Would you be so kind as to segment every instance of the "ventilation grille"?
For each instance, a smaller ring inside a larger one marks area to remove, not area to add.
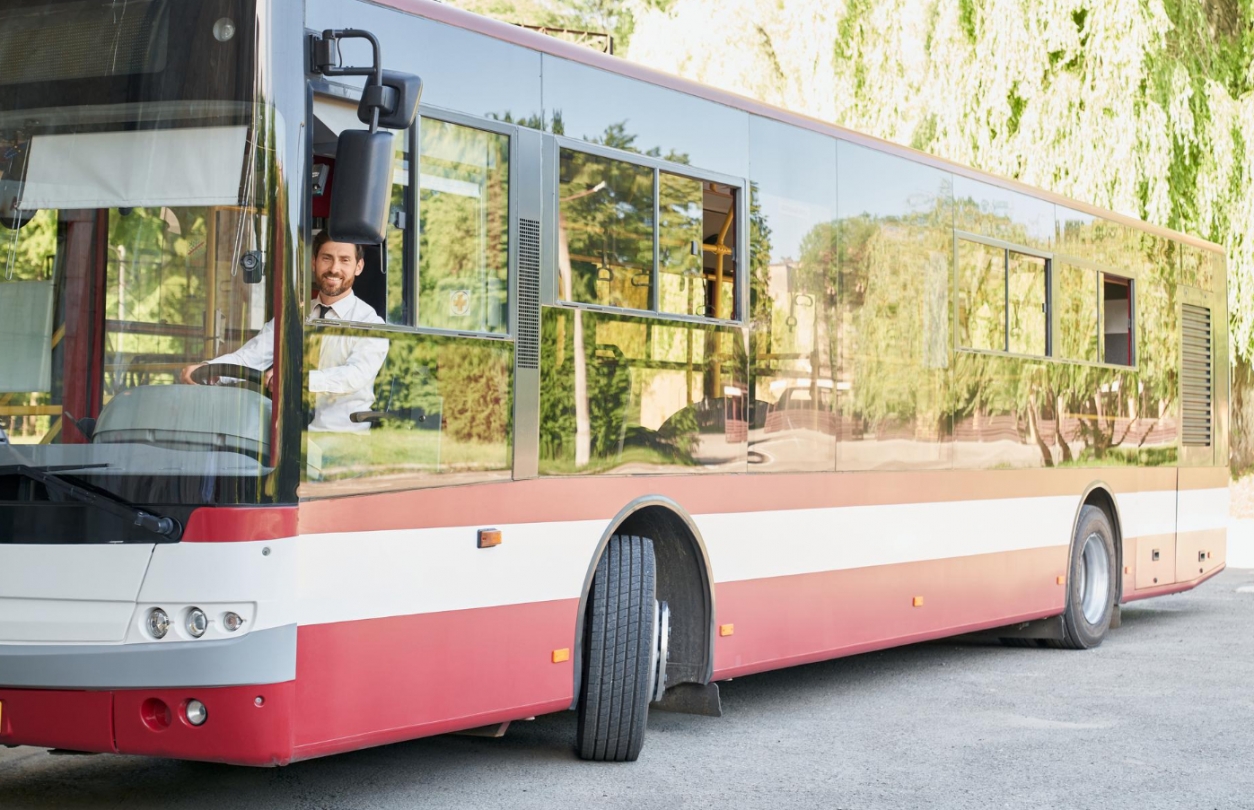
[[[1182,315],[1182,366],[1181,391],[1183,410],[1183,422],[1182,443],[1186,446],[1210,447],[1212,442],[1212,338],[1211,313],[1208,308],[1184,304]]]
[[[535,369],[539,368],[540,311],[539,303],[540,271],[540,223],[536,220],[519,218],[518,269],[519,273],[517,310],[518,314],[518,332],[516,346],[518,368]]]

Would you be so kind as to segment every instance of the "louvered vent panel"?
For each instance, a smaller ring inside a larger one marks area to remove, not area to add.
[[[1182,365],[1181,388],[1183,421],[1182,442],[1185,446],[1209,447],[1212,442],[1212,340],[1211,313],[1208,308],[1184,304],[1182,315]]]
[[[520,217],[519,224],[518,264],[519,272],[518,295],[518,331],[516,347],[518,368],[537,369],[539,365],[540,311],[540,223],[535,220]]]

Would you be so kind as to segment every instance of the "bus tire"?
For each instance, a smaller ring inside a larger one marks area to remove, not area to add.
[[[1105,638],[1111,622],[1118,584],[1114,532],[1109,518],[1103,510],[1096,506],[1086,505],[1082,507],[1071,547],[1066,606],[1063,616],[1063,638],[1049,640],[1049,646],[1064,649],[1088,649],[1099,646]]]
[[[613,536],[599,561],[593,581],[585,621],[582,686],[578,708],[577,750],[582,759],[601,761],[636,761],[643,743],[650,696],[649,692],[654,640],[656,563],[651,539],[632,536]]]

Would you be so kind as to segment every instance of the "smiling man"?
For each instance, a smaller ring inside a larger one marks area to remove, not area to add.
[[[308,388],[315,396],[314,417],[308,430],[328,432],[368,432],[370,423],[353,423],[349,417],[356,412],[369,411],[374,401],[374,383],[387,354],[389,343],[384,339],[334,335],[322,336],[316,368],[309,371]],[[374,309],[352,292],[353,284],[364,268],[364,249],[359,245],[331,241],[325,231],[316,236],[313,245],[314,282],[318,293],[308,319],[324,319],[366,323],[384,323]],[[273,373],[274,336],[272,319],[256,335],[237,350],[204,363],[191,364],[182,370],[180,377],[184,383],[196,384],[191,372],[206,364],[235,364],[262,371],[265,386],[270,387]]]

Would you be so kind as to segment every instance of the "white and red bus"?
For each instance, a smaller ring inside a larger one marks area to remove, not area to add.
[[[1228,369],[1225,258],[1217,246],[426,0],[127,0],[3,0],[0,12],[0,644],[0,743],[268,765],[572,709],[579,711],[578,751],[589,759],[635,759],[651,706],[716,714],[719,679],[985,629],[1013,644],[1091,649],[1117,624],[1121,603],[1191,589],[1225,566]],[[320,231],[364,247],[352,319],[314,307],[311,246]],[[249,341],[255,362],[210,368],[188,386],[180,370],[237,352]]]

